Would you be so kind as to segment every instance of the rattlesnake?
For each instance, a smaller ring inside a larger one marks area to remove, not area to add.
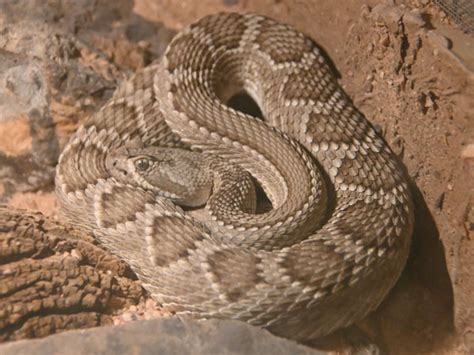
[[[394,154],[372,126],[354,106],[339,85],[320,48],[308,37],[289,26],[263,16],[252,14],[225,13],[205,17],[181,31],[172,41],[160,61],[140,71],[119,87],[110,101],[78,129],[62,152],[57,169],[56,192],[66,221],[95,235],[104,246],[128,262],[153,297],[170,311],[202,318],[214,317],[240,319],[286,337],[302,340],[321,336],[357,321],[378,306],[398,278],[407,258],[413,226],[413,205],[406,175]],[[176,191],[158,191],[150,181],[164,181],[180,188],[190,181],[186,176],[199,170],[202,164],[212,169],[212,157],[216,158],[215,168],[233,172],[227,180],[225,173],[205,177],[193,190],[199,205],[209,199],[205,216],[200,219],[173,203],[187,200]],[[265,120],[260,120],[226,106],[230,97],[244,90],[261,108]],[[254,188],[247,183],[255,178],[274,206],[270,211],[254,213]],[[197,152],[180,155],[187,147]],[[178,150],[159,150],[156,145]],[[174,164],[181,159],[186,161],[183,166]],[[165,171],[170,167],[176,167],[172,174]],[[156,179],[155,168],[162,180]]]

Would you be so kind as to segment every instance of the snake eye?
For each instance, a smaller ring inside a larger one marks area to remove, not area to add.
[[[151,166],[149,159],[145,158],[141,158],[137,160],[134,162],[136,169],[141,172],[143,172],[150,168],[150,164]]]

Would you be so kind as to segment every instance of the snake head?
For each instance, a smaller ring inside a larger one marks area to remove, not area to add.
[[[153,191],[156,195],[168,198],[182,206],[195,207],[202,206],[208,200],[212,187],[212,178],[208,171],[206,162],[203,158],[201,153],[193,152],[184,149],[147,146],[133,141],[109,153],[106,159],[106,166],[111,176],[123,183],[136,186],[144,189]]]

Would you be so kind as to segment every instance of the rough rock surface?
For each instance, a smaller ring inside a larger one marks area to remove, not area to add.
[[[54,198],[51,193],[54,179],[54,169],[60,152],[68,138],[77,127],[80,120],[96,111],[112,94],[119,81],[124,79],[126,73],[146,65],[161,54],[174,32],[131,13],[132,5],[130,1],[122,0],[113,2],[88,0],[70,1],[49,1],[22,0],[13,2],[0,1],[0,201],[11,201],[16,207],[33,208],[54,214]],[[36,195],[40,190],[47,195]]]
[[[119,310],[139,303],[145,293],[127,265],[97,246],[92,237],[81,235],[69,228],[64,227],[45,217],[40,213],[32,213],[0,207],[0,341],[21,339],[48,335],[59,330],[83,328],[113,323],[112,315]]]
[[[201,16],[219,11],[253,11],[280,19],[307,33],[323,46],[340,74],[341,83],[357,105],[379,129],[406,165],[413,181],[417,209],[413,248],[406,270],[397,285],[380,308],[359,325],[384,349],[394,354],[403,353],[468,353],[474,351],[474,277],[474,156],[472,152],[474,143],[474,55],[472,37],[459,31],[430,0],[362,0],[337,2],[325,0],[294,1],[288,0],[210,0],[194,1],[120,0],[112,2],[104,0],[0,1],[0,201],[10,206],[39,210],[48,215],[56,215],[53,187],[54,168],[60,151],[67,139],[81,121],[94,112],[110,97],[118,82],[131,72],[158,58],[175,32]],[[137,305],[116,307],[114,322],[119,323],[137,318],[137,314],[149,315],[146,295]],[[19,338],[53,333],[67,327],[41,325],[42,331],[24,332]],[[61,272],[71,255],[53,251],[57,261],[49,267]],[[43,292],[45,299],[54,299],[47,287]],[[5,276],[0,273],[0,290]],[[0,302],[0,323],[4,321]],[[47,316],[48,312],[38,312],[37,316]],[[0,335],[7,329],[0,326]]]
[[[288,354],[301,355],[317,355],[326,353],[272,335],[266,331],[238,321],[225,321],[211,320],[203,322],[187,319],[169,318],[135,322],[119,326],[63,333],[38,340],[30,340],[0,345],[0,353],[4,355],[30,354],[69,355],[95,354],[99,355],[114,354],[177,354],[184,355],[188,354],[205,355],[217,354],[221,355],[242,354],[252,355],[263,354],[284,355]]]

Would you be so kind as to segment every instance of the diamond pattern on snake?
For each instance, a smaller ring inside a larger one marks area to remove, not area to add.
[[[382,137],[356,108],[338,83],[320,48],[312,39],[290,26],[257,14],[222,13],[205,17],[185,28],[172,40],[160,61],[138,72],[119,87],[111,99],[99,112],[87,119],[72,137],[61,155],[57,170],[56,190],[62,213],[67,222],[94,235],[102,245],[127,262],[136,273],[152,296],[167,310],[200,318],[225,318],[242,320],[268,329],[275,334],[298,340],[316,338],[358,321],[378,306],[399,277],[408,255],[413,227],[413,205],[407,177],[401,164]],[[243,91],[257,103],[263,114],[262,121],[227,106],[230,98]],[[271,202],[271,209],[257,212],[256,182]]]

